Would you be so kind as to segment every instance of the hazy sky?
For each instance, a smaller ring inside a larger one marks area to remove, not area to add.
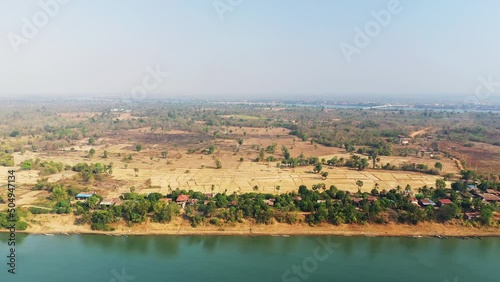
[[[145,96],[173,96],[188,95],[200,97],[263,97],[307,95],[327,95],[333,98],[337,95],[358,94],[403,96],[409,94],[471,96],[480,82],[478,78],[492,76],[494,81],[500,81],[500,1],[496,0],[425,0],[419,1],[401,0],[399,6],[392,0],[216,0],[119,0],[65,0],[66,4],[53,5],[55,0],[0,0],[0,96],[7,96],[60,94],[68,96],[131,95],[132,91]],[[169,77],[159,76],[159,84],[148,75],[147,67],[169,73]],[[51,3],[48,17],[40,3]],[[356,26],[361,30],[369,29],[369,35],[359,35],[355,30]],[[382,11],[378,24],[372,13]],[[350,62],[344,54],[345,50],[351,51]],[[500,85],[496,85],[496,93],[500,93]],[[221,9],[217,13],[214,4]]]

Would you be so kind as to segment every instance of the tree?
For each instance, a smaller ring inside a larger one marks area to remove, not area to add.
[[[136,151],[140,152],[142,149],[142,145],[138,144],[140,145],[136,145]]]
[[[454,218],[459,212],[460,211],[457,205],[455,204],[451,204],[449,205],[444,205],[437,211],[436,215],[436,219],[440,222],[445,222],[450,220]]]
[[[261,149],[259,152],[258,162],[259,161],[263,161],[265,156],[265,152],[264,149]]]
[[[284,156],[285,160],[289,160],[291,156],[290,152],[288,150],[284,152]]]
[[[468,183],[470,179],[471,180],[475,179],[476,175],[477,174],[473,171],[469,170],[462,170],[461,173],[462,177],[466,182],[467,183]]]
[[[103,154],[103,158],[108,158],[109,156],[109,154],[107,150],[104,150]]]
[[[320,173],[322,169],[322,164],[318,162],[313,169],[314,172],[316,173]]]
[[[361,188],[363,185],[364,184],[363,181],[359,180],[356,181],[356,186],[358,186],[358,190],[361,194]]]
[[[480,213],[481,218],[484,224],[489,225],[491,224],[491,219],[493,215],[493,209],[490,205],[486,205],[481,208]]]
[[[374,151],[370,154],[370,158],[372,159],[373,167],[374,170],[376,166],[376,164],[379,160],[380,162],[380,157],[379,159],[378,154],[376,151]]]
[[[359,160],[358,165],[358,170],[361,171],[362,171],[367,168],[369,164],[368,165],[368,160],[365,158],[363,158]]]
[[[168,158],[167,157],[168,152],[166,150],[161,152],[161,156],[164,158]]]
[[[135,177],[138,177],[139,171],[139,169],[138,168],[134,168]]]
[[[94,156],[96,152],[95,149],[91,148],[88,153],[88,158],[93,158],[93,156]]]
[[[440,171],[442,171],[443,167],[443,164],[440,162],[436,162],[434,166],[434,167]]]
[[[238,138],[238,140],[237,141],[240,146],[243,144],[243,139],[242,138]]]
[[[11,137],[16,137],[20,135],[20,131],[16,130],[12,131],[9,135]]]
[[[277,193],[278,193],[281,188],[280,185],[276,185],[278,186],[275,186],[275,189]]]
[[[327,172],[322,172],[321,175],[323,179],[326,179],[328,177],[329,173]]]
[[[406,193],[408,193],[412,192],[412,189],[410,184],[407,184],[405,188]]]
[[[94,145],[96,140],[95,137],[90,137],[88,140],[88,145]]]
[[[209,154],[213,154],[216,150],[216,149],[215,145],[211,144],[213,145],[210,145],[208,150]]]
[[[446,188],[446,182],[442,179],[436,179],[435,184],[436,184],[436,188],[438,189],[442,189]]]
[[[154,212],[153,217],[154,220],[161,223],[167,223],[171,221],[174,217],[180,214],[180,206],[175,204],[168,205],[168,204],[162,201],[159,201],[154,204],[153,209]]]
[[[216,167],[217,169],[221,169],[222,168],[222,164],[221,160],[217,159],[215,161]]]

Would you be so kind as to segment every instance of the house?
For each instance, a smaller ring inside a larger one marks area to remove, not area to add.
[[[467,213],[466,211],[465,215],[465,219],[469,220],[473,220],[477,219],[480,215],[480,212],[471,212]]]
[[[268,200],[264,200],[264,203],[268,205],[269,206],[274,206],[275,199],[270,199]]]
[[[401,140],[401,145],[409,145],[409,141],[407,140],[403,140],[402,142]]]
[[[302,197],[298,196],[295,196],[293,199],[297,201],[302,201]]]
[[[92,192],[93,193],[80,193],[75,196],[76,199],[79,200],[85,200],[93,196],[94,195],[96,194]]]
[[[230,205],[233,206],[237,206],[238,205],[238,201],[236,200],[234,200],[230,202]]]
[[[374,202],[378,200],[379,199],[375,196],[368,196],[367,199],[369,202]]]
[[[214,198],[216,195],[216,193],[212,193],[214,192],[210,193],[205,193],[204,195],[208,198]]]
[[[103,199],[100,203],[101,206],[105,206],[108,207],[113,206],[119,203],[120,201],[119,199],[115,198],[105,198],[107,199]]]
[[[413,205],[417,205],[418,207],[419,204],[418,200],[415,198],[411,198],[410,201]]]
[[[473,188],[469,190],[469,192],[477,196],[482,192],[477,188]]]
[[[493,189],[486,189],[486,191],[487,193],[497,195],[497,196],[500,195],[500,192]]]
[[[326,203],[326,200],[317,200],[317,203]]]
[[[461,198],[463,199],[467,199],[472,200],[473,197],[471,193],[467,192],[460,192]]]
[[[181,205],[182,208],[185,208],[186,204],[187,204],[189,199],[191,198],[189,197],[191,196],[182,194],[180,195],[176,198],[176,203],[180,205]]]
[[[427,198],[423,199],[422,198],[419,202],[419,204],[423,207],[432,206],[436,206],[436,203],[431,200]]]
[[[452,204],[454,203],[449,199],[440,199],[439,201],[438,199],[437,206],[442,207],[440,206]]]
[[[187,203],[192,205],[197,204],[199,200],[197,199],[188,199]]]
[[[182,194],[178,196],[176,200],[177,203],[186,203],[189,199],[190,197],[191,196]]]
[[[353,198],[352,199],[353,203],[357,205],[359,205],[360,202],[363,201],[363,198],[359,198],[355,197]]]
[[[170,204],[172,202],[172,198],[162,198],[158,201],[162,201],[168,203],[166,204]]]
[[[484,201],[491,202],[498,202],[500,201],[500,197],[497,196],[493,194],[487,193],[480,193],[478,194]]]
[[[467,186],[468,190],[477,189],[477,186],[474,184],[470,184]]]

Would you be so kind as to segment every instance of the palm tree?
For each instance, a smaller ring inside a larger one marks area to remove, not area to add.
[[[408,193],[410,193],[412,190],[411,186],[408,184],[407,184],[405,188],[405,191]]]
[[[380,158],[378,158],[378,154],[377,152],[372,152],[370,155],[370,159],[371,157],[373,165],[373,169],[375,169],[377,160],[380,160]]]
[[[401,192],[402,188],[399,184],[396,188],[396,189],[398,192],[399,194]]]
[[[363,181],[359,180],[356,181],[356,186],[358,186],[358,192],[361,193],[361,188],[363,185],[364,184]]]

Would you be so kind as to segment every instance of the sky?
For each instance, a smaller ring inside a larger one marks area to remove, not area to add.
[[[494,0],[412,0],[313,0],[98,0],[0,0],[0,97],[15,97],[43,95],[91,97],[119,96],[150,97],[245,98],[292,98],[323,97],[330,99],[346,97],[426,97],[433,99],[440,97],[467,97],[483,102],[498,99],[500,86],[500,38],[498,34],[500,1]]]

